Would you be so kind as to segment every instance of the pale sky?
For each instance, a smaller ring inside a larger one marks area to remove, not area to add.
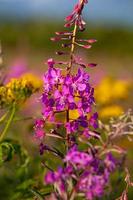
[[[55,17],[59,18],[68,14],[71,10],[74,4],[78,0],[0,0],[0,18],[1,16],[8,17],[6,16],[17,18],[37,17],[37,16],[55,18]],[[89,2],[85,10],[85,15],[91,20],[99,21],[108,23],[109,22],[115,22],[124,24],[128,24],[132,25],[133,23],[133,0],[89,0]]]

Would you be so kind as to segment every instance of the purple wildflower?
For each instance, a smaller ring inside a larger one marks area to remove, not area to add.
[[[40,153],[40,155],[43,155],[45,149],[45,145],[42,143],[40,143],[40,149],[39,147]]]
[[[49,59],[48,59],[47,63],[49,67],[53,67],[55,63],[55,61],[51,58]]]
[[[78,187],[79,185],[79,190],[84,193],[85,193],[86,199],[91,200],[92,200],[96,197],[101,197],[103,195],[104,191],[104,190],[106,183],[104,179],[104,176],[102,175],[94,175],[89,172],[85,172],[82,176],[79,182]]]
[[[45,184],[52,184],[54,189],[53,194],[50,198],[56,199],[76,199],[76,195],[80,193],[85,199],[92,200],[96,198],[101,198],[104,193],[105,188],[108,186],[110,175],[116,167],[116,162],[111,153],[106,154],[102,157],[101,155],[104,151],[105,147],[103,146],[91,144],[91,138],[101,139],[99,143],[103,143],[101,136],[96,130],[98,127],[98,113],[93,111],[93,107],[95,103],[94,94],[94,89],[90,83],[90,76],[85,70],[86,67],[95,67],[96,63],[90,63],[86,64],[82,59],[75,56],[74,54],[75,44],[89,50],[96,39],[77,39],[76,34],[77,30],[83,31],[85,27],[85,23],[82,17],[82,11],[84,7],[88,2],[88,0],[79,0],[71,14],[66,17],[66,27],[70,27],[74,25],[74,31],[56,32],[56,37],[50,39],[54,41],[68,40],[67,44],[62,44],[62,47],[70,47],[71,49],[69,62],[59,61],[56,62],[51,58],[47,60],[48,68],[43,77],[44,85],[44,90],[41,97],[42,105],[42,119],[36,120],[35,127],[36,137],[41,140],[44,138],[45,134],[44,132],[46,123],[49,122],[52,128],[47,135],[60,140],[64,146],[63,154],[59,148],[54,147],[54,141],[52,148],[46,144],[40,143],[40,154],[42,155],[45,150],[49,151],[58,157],[62,162],[61,167],[54,171],[47,172],[45,176]],[[62,122],[58,121],[57,117],[58,113],[62,118],[62,112],[66,119]],[[63,51],[59,51],[55,54],[62,55],[69,54]],[[78,148],[82,141],[86,144],[81,146],[84,150],[79,150]],[[78,69],[71,73],[71,71],[74,66],[78,65]],[[66,66],[64,74],[64,69],[60,69],[56,65],[60,66],[62,65]],[[76,117],[71,114],[75,112]],[[86,145],[89,145],[86,150],[85,151]]]
[[[106,156],[105,160],[104,160],[106,167],[109,171],[110,172],[114,171],[114,170],[116,167],[116,160],[113,156],[112,153],[108,153]]]
[[[79,151],[74,147],[75,148],[71,148],[68,152],[64,160],[64,161],[76,166],[78,169],[83,169],[89,165],[91,162],[92,164],[93,158],[93,156],[88,154],[88,153],[83,152]]]
[[[35,132],[35,138],[41,140],[44,138],[45,134],[45,132],[41,129],[36,129]]]
[[[40,119],[37,119],[35,122],[35,128],[37,129],[45,127],[44,126],[44,120]]]
[[[84,6],[84,4],[88,3],[88,1],[86,0],[81,1],[83,2],[79,1],[80,2],[76,4],[71,14],[66,17],[66,20],[67,24],[66,22],[65,27],[69,27],[76,23],[81,31],[82,31],[84,30],[85,22],[84,22],[81,14]]]
[[[94,127],[95,129],[98,128],[98,113],[97,112],[93,114],[90,119],[90,125]]]
[[[52,171],[50,171],[46,174],[45,179],[45,183],[50,184],[52,184],[59,181],[61,178],[63,173],[63,169],[62,168],[58,168],[58,170],[54,172]]]
[[[67,122],[64,125],[67,131],[67,133],[73,133],[77,132],[80,128],[80,127],[87,128],[90,124],[92,127],[92,125],[96,127],[96,114],[90,119],[90,123],[87,118],[87,114],[91,112],[94,101],[94,91],[89,82],[90,77],[89,76],[83,69],[79,68],[76,74],[71,74],[63,75],[61,69],[57,68],[54,67],[55,61],[54,63],[53,59],[49,59],[48,62],[49,69],[48,70],[44,75],[44,93],[42,94],[43,110],[42,114],[44,119],[49,119],[49,120],[53,119],[55,113],[60,111],[71,110],[77,109],[79,113],[79,117],[77,117],[77,119]]]
[[[46,184],[56,184],[56,188],[58,192],[63,199],[66,199],[66,190],[65,175],[63,170],[60,166],[57,171],[53,172],[53,171],[48,172],[45,177],[45,180],[44,180]]]

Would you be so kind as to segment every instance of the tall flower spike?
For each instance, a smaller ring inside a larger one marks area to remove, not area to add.
[[[57,37],[52,37],[51,40],[55,42],[63,41],[64,39],[65,43],[62,44],[63,49],[68,47],[71,48],[70,53],[70,59],[69,63],[67,67],[67,73],[69,74],[73,65],[77,64],[82,67],[84,68],[89,67],[94,67],[98,64],[91,63],[87,64],[84,62],[78,62],[76,61],[76,57],[74,54],[75,46],[81,47],[87,49],[89,49],[93,46],[91,45],[97,41],[94,39],[76,39],[77,30],[78,31],[84,31],[85,29],[85,23],[82,16],[82,12],[84,7],[88,2],[87,0],[79,0],[79,2],[75,5],[73,10],[71,14],[67,16],[65,20],[66,22],[65,27],[68,28],[74,26],[73,31],[55,32],[56,36]],[[61,55],[63,55],[67,53],[63,51],[56,51],[56,54]],[[61,63],[64,64],[66,63]]]
[[[82,11],[84,7],[84,4],[88,2],[87,1],[81,0],[79,0],[79,3],[75,6],[73,11],[71,15],[70,15],[66,18],[67,24],[65,24],[65,27],[68,27],[68,25],[74,25],[74,27],[72,35],[71,49],[70,54],[70,60],[69,65],[67,69],[68,73],[69,73],[75,60],[74,59],[74,52],[75,48],[76,36],[77,30],[78,28],[83,31],[84,29],[85,22],[83,21],[82,16]]]
[[[87,138],[92,137],[92,130],[98,128],[98,124],[97,121],[98,117],[97,113],[93,113],[93,107],[95,103],[94,94],[94,89],[89,82],[90,78],[88,74],[82,69],[86,67],[86,64],[81,61],[81,59],[78,60],[74,54],[75,47],[76,43],[76,34],[78,30],[81,30],[81,26],[84,24],[82,18],[82,12],[84,5],[88,3],[88,1],[80,0],[76,5],[73,10],[71,15],[66,18],[67,23],[70,23],[71,26],[73,26],[73,31],[56,32],[58,39],[64,39],[64,37],[68,37],[68,39],[72,41],[69,43],[71,47],[70,54],[70,62],[55,61],[51,58],[47,60],[48,70],[44,75],[44,91],[41,98],[43,106],[42,116],[45,122],[43,128],[45,133],[46,132],[45,128],[48,122],[53,123],[56,128],[60,122],[56,118],[57,114],[63,113],[66,119],[62,124],[66,131],[66,139],[68,148],[70,148],[73,143],[71,140],[71,133],[75,138],[78,132],[79,136],[83,135],[87,137]],[[59,68],[56,68],[55,64],[64,65],[68,65],[65,71]],[[73,65],[78,65],[77,73],[71,73]],[[43,138],[39,134],[44,132],[39,129],[39,130],[35,128],[36,136]],[[71,111],[78,113],[75,119],[70,113],[73,113]],[[91,44],[97,40],[91,39],[86,41]],[[91,64],[91,63],[87,66],[96,66],[96,64]],[[59,55],[65,54],[59,51]],[[96,130],[93,134],[96,135]]]
[[[62,159],[62,167],[57,165],[57,170],[50,170],[46,175],[44,179],[46,184],[52,184],[54,189],[54,193],[57,198],[66,200],[71,199],[77,199],[78,194],[82,194],[83,199],[93,200],[95,198],[100,198],[104,194],[104,190],[107,186],[109,181],[110,175],[115,169],[117,164],[112,154],[107,152],[101,158],[101,149],[97,146],[91,144],[91,139],[97,139],[103,146],[103,142],[99,133],[96,129],[98,128],[98,113],[94,111],[95,100],[94,97],[94,89],[90,83],[90,75],[83,69],[87,67],[94,67],[97,65],[93,63],[86,64],[80,57],[77,57],[74,53],[76,45],[87,49],[91,48],[92,44],[97,41],[94,39],[77,39],[77,31],[83,31],[85,28],[85,23],[82,17],[82,13],[84,6],[89,2],[86,0],[79,0],[70,15],[66,17],[66,22],[65,27],[73,26],[73,31],[56,32],[56,37],[51,39],[54,41],[65,41],[62,47],[70,47],[70,60],[66,62],[62,61],[56,61],[51,58],[47,60],[48,69],[45,73],[43,78],[44,84],[44,90],[41,97],[42,105],[42,119],[37,120],[35,124],[35,129],[36,137],[40,142],[40,155],[47,151]],[[48,146],[46,137],[56,138],[62,141],[62,145],[64,145],[65,153],[62,154],[62,149],[59,151],[57,147],[51,146],[53,147]],[[63,65],[68,66],[64,69],[58,68],[57,65]],[[65,55],[66,52],[58,51],[57,55]],[[72,71],[73,67],[77,67],[77,70]],[[83,144],[83,141],[87,145],[87,149]]]

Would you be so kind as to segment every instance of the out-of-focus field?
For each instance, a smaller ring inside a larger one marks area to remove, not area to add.
[[[54,44],[53,45],[49,38],[53,36],[55,31],[63,30],[62,23],[58,22],[46,21],[48,22],[36,22],[20,23],[22,22],[14,23],[6,23],[0,24],[0,37],[3,45],[4,53],[5,63],[10,63],[10,61],[17,58],[17,56],[25,56],[28,60],[28,64],[36,66],[41,63],[43,59],[49,55],[53,56],[55,50],[59,49],[59,45]],[[99,68],[107,70],[110,74],[114,75],[119,74],[131,74],[132,69],[132,65],[133,57],[132,59],[133,49],[133,29],[116,27],[93,27],[91,24],[87,23],[86,32],[78,34],[83,38],[95,38],[99,41],[93,47],[93,48],[86,53],[84,52],[87,58],[88,59],[99,63]]]
[[[78,36],[84,38],[92,38],[97,39],[97,43],[94,44],[92,48],[87,51],[86,50],[78,49],[77,54],[81,55],[85,60],[87,62],[97,63],[99,65],[97,67],[92,69],[87,69],[91,75],[92,82],[96,88],[99,84],[103,85],[99,87],[97,103],[99,105],[100,98],[103,96],[106,96],[102,98],[110,98],[110,102],[103,102],[103,106],[108,105],[115,104],[119,105],[119,100],[122,102],[123,110],[126,110],[133,107],[132,98],[132,92],[133,62],[133,28],[125,27],[125,28],[113,26],[93,26],[88,21],[87,24],[86,31],[82,33],[78,33]],[[42,77],[44,72],[47,67],[45,63],[48,58],[51,57],[58,60],[66,60],[70,58],[67,56],[60,56],[56,56],[55,52],[60,50],[64,50],[61,46],[61,42],[53,42],[49,39],[53,37],[55,32],[63,30],[63,22],[55,21],[54,23],[51,21],[44,21],[40,22],[36,21],[31,21],[27,22],[18,22],[10,23],[12,22],[4,23],[0,23],[0,36],[2,43],[4,64],[7,71],[12,70],[12,67],[16,66],[20,68],[24,65],[27,71],[33,71]],[[113,100],[110,94],[111,93],[122,93],[123,97],[118,97]],[[120,113],[120,109],[118,107],[114,107],[115,111]],[[109,108],[110,112],[113,110],[113,108]],[[107,114],[106,109],[103,113]]]
[[[117,116],[121,111],[121,107],[125,111],[129,108],[133,108],[132,94],[133,88],[133,84],[132,80],[133,76],[133,29],[112,27],[99,26],[95,27],[88,23],[85,33],[78,33],[84,38],[93,38],[99,40],[89,51],[81,50],[77,52],[82,55],[87,62],[98,63],[97,67],[92,69],[88,69],[91,75],[92,83],[96,88],[97,109],[101,113],[101,117],[106,123],[109,116]],[[25,65],[27,71],[33,72],[41,78],[46,68],[45,62],[50,56],[56,59],[65,60],[65,58],[60,58],[55,55],[55,51],[59,50],[62,48],[60,43],[52,43],[49,37],[53,37],[55,31],[63,31],[62,22],[55,22],[49,21],[40,23],[31,21],[26,23],[18,22],[20,23],[0,23],[0,38],[2,45],[4,66],[7,73],[11,73],[12,67],[17,66],[21,68],[22,65]],[[12,138],[18,139],[23,146],[27,149],[31,157],[30,171],[23,178],[20,171],[17,171],[15,160],[5,165],[0,172],[0,188],[4,188],[0,192],[0,200],[11,200],[10,196],[14,196],[13,200],[17,199],[22,200],[26,197],[20,197],[18,191],[24,190],[27,192],[27,185],[20,183],[27,179],[30,181],[26,184],[32,185],[32,180],[39,179],[42,185],[42,176],[43,170],[40,165],[41,161],[36,144],[33,138],[33,120],[25,120],[25,121],[13,123],[12,129],[9,134]],[[41,110],[37,102],[37,97],[32,97],[26,104],[24,107],[24,111],[19,113],[18,116],[24,118],[30,116],[36,117],[40,115]],[[128,161],[129,169],[133,172],[132,166],[133,162],[133,143],[126,140],[121,140],[121,146],[126,149],[129,149]],[[132,192],[131,190],[129,199],[132,200]],[[22,180],[17,180],[19,176]],[[17,131],[19,126],[19,132]],[[17,187],[20,184],[18,188]]]

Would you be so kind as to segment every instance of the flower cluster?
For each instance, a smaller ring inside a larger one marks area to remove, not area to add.
[[[74,194],[71,193],[81,194],[87,199],[92,200],[97,197],[101,197],[104,193],[104,188],[108,185],[109,181],[110,173],[113,172],[116,166],[116,161],[112,155],[113,154],[109,153],[106,155],[104,160],[102,160],[95,155],[88,152],[79,151],[75,145],[74,147],[70,149],[65,157],[64,162],[65,164],[66,162],[66,167],[59,167],[58,170],[54,172],[50,171],[45,177],[45,183],[48,184],[52,184],[56,185],[56,188],[60,195],[60,197],[67,196],[67,191],[71,192],[70,183],[69,185],[70,181],[71,183],[75,182],[75,186],[72,191],[69,195],[70,197]]]
[[[14,78],[9,81],[6,85],[0,87],[0,106],[3,107],[10,106],[14,103],[15,103],[19,104],[25,101],[29,96],[37,91],[41,88],[42,84],[41,80],[37,77],[32,74],[24,74],[24,75],[17,79],[18,78]]]
[[[84,7],[85,6],[83,5],[88,3],[88,0],[79,0],[79,1],[75,6],[72,13],[65,18],[67,19],[65,19],[67,23],[66,22],[65,27],[70,27],[75,24],[76,24],[82,32],[84,29],[85,23],[83,19],[81,13],[82,15],[82,11]]]
[[[107,140],[104,142],[98,130],[99,126],[98,121],[98,114],[95,110],[95,106],[94,89],[90,83],[90,77],[84,68],[88,67],[94,67],[97,65],[93,63],[87,64],[74,54],[75,45],[89,49],[92,43],[97,41],[94,39],[85,40],[81,39],[76,40],[76,34],[77,30],[84,30],[84,22],[82,18],[82,11],[85,4],[89,1],[85,0],[80,0],[72,12],[66,19],[67,22],[65,26],[68,27],[74,25],[74,30],[70,32],[56,32],[57,37],[52,39],[53,41],[70,40],[69,43],[63,45],[63,47],[71,47],[70,56],[70,62],[59,61],[55,61],[51,58],[47,60],[48,68],[43,78],[44,84],[44,90],[41,97],[42,109],[42,117],[36,120],[34,128],[35,128],[35,137],[40,141],[40,156],[47,152],[51,153],[61,160],[62,164],[57,165],[57,170],[54,170],[48,165],[44,163],[44,166],[49,169],[44,178],[45,185],[47,184],[53,185],[53,189],[52,193],[49,198],[55,200],[60,199],[66,200],[69,199],[73,200],[78,198],[92,200],[96,198],[100,198],[105,195],[105,190],[109,183],[111,173],[115,170],[118,164],[112,153],[111,149],[106,149],[106,148],[110,142],[107,135]],[[56,138],[62,141],[63,150],[53,146],[59,144],[53,142],[51,146],[46,137]],[[57,55],[65,55],[67,52],[58,51]],[[77,42],[87,42],[87,45],[80,44]],[[65,65],[65,68],[59,68],[60,65]],[[112,150],[118,151],[115,145]],[[72,70],[72,68],[78,66],[77,70]],[[98,144],[92,143],[98,141]]]
[[[69,134],[73,134],[78,132],[80,135],[84,135],[88,137],[90,136],[89,131],[94,128],[98,128],[98,124],[97,122],[98,116],[97,112],[93,113],[93,106],[95,102],[94,97],[94,88],[90,85],[89,80],[90,78],[88,74],[81,68],[79,68],[76,74],[67,74],[63,75],[63,70],[54,67],[54,63],[55,63],[53,59],[49,59],[48,62],[48,70],[44,75],[44,92],[42,95],[42,99],[43,109],[42,111],[44,123],[47,123],[44,121],[56,122],[56,123],[58,127],[59,120],[56,120],[56,114],[62,112],[66,115],[66,122],[64,122],[64,127],[66,128],[66,132]],[[40,132],[42,133],[40,125],[40,121],[37,120],[35,127],[36,127],[36,134],[39,138],[40,136]],[[78,113],[76,118],[72,119],[70,113],[73,111]],[[43,127],[42,122],[41,120],[41,125],[44,130],[44,125]]]

